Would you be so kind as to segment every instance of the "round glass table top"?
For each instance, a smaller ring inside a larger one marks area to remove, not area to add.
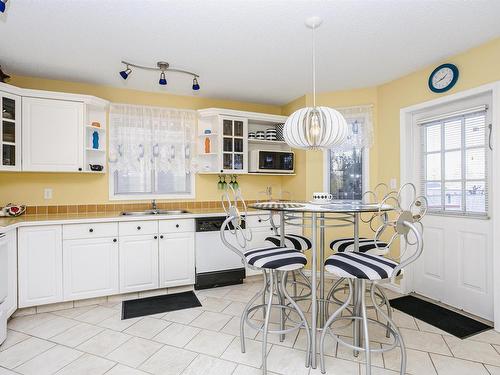
[[[254,209],[276,211],[300,212],[321,213],[351,213],[368,212],[389,211],[393,210],[393,207],[389,205],[371,204],[359,202],[327,202],[323,204],[304,202],[274,202],[262,202],[251,204],[248,206]]]

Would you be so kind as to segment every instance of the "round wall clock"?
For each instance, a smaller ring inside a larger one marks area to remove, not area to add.
[[[428,83],[430,90],[436,93],[442,93],[447,91],[451,89],[456,83],[458,79],[459,73],[459,69],[453,64],[447,63],[439,66],[430,74],[429,78]]]

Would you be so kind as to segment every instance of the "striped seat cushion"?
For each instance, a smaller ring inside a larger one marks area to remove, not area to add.
[[[312,245],[311,241],[306,237],[300,235],[294,234],[285,234],[285,242],[284,246],[289,248],[293,248],[300,251],[305,251],[311,249]],[[280,246],[281,242],[281,235],[274,235],[266,238],[265,240],[272,243],[275,246]]]
[[[355,242],[353,237],[346,237],[333,240],[330,244],[331,249],[337,252],[354,252],[354,242]],[[378,240],[378,249],[375,244],[375,240],[373,238],[369,238],[359,237],[359,252],[364,253],[372,251],[380,251],[386,247],[387,247],[387,243]]]
[[[284,271],[296,270],[304,267],[307,263],[306,257],[300,252],[294,249],[285,247],[266,247],[264,248],[259,248],[248,250],[244,254],[248,263],[258,268],[279,270]]]
[[[354,252],[341,252],[330,256],[325,262],[325,269],[329,272],[339,277],[348,278],[353,278],[375,280],[387,279],[392,277],[394,269],[398,264],[397,262],[383,257],[383,256]]]

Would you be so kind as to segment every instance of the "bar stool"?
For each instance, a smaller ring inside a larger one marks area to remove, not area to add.
[[[381,282],[389,282],[399,275],[405,267],[417,260],[423,250],[423,242],[422,235],[423,227],[420,221],[421,217],[410,210],[400,210],[395,221],[385,219],[377,231],[375,239],[377,239],[377,235],[387,230],[395,230],[390,242],[391,244],[396,237],[404,237],[405,248],[401,256],[405,256],[405,260],[399,263],[379,255],[357,252],[342,252],[331,255],[325,262],[325,270],[333,275],[347,280],[349,293],[346,299],[338,310],[330,316],[323,329],[320,342],[320,350],[321,372],[325,374],[324,345],[326,334],[330,333],[337,342],[350,348],[355,352],[364,351],[366,358],[366,374],[371,375],[371,353],[385,352],[399,346],[401,351],[401,361],[400,374],[405,374],[406,368],[406,352],[402,336],[398,328],[388,313],[384,312],[376,301],[376,296],[375,292]],[[370,282],[369,291],[372,307],[387,321],[387,329],[394,340],[388,347],[375,349],[370,347],[368,323],[385,326],[385,323],[367,317],[367,306],[365,300],[365,293],[368,281]],[[358,346],[356,333],[352,344],[347,343],[332,332],[330,326],[337,320],[362,321],[363,346]],[[354,284],[357,289],[357,300],[352,303],[353,308],[349,315],[345,316],[340,315],[351,305]],[[409,247],[410,245],[414,250],[411,254],[407,254]],[[420,202],[426,201],[424,197],[418,197]]]
[[[241,351],[245,353],[245,324],[262,333],[262,366],[263,374],[267,374],[267,334],[279,334],[280,337],[292,332],[305,328],[307,336],[307,349],[305,361],[305,366],[310,367],[310,350],[311,342],[309,326],[304,314],[299,306],[289,294],[286,288],[287,277],[289,272],[300,270],[307,264],[307,259],[301,252],[289,247],[271,246],[252,249],[247,249],[247,243],[252,240],[252,234],[249,228],[242,229],[242,224],[247,214],[246,205],[239,190],[235,190],[230,186],[223,196],[223,207],[228,216],[221,227],[220,235],[225,246],[239,256],[246,267],[262,271],[264,277],[263,288],[252,297],[245,307],[241,317],[240,324]],[[280,330],[269,330],[271,311],[277,308],[280,312]],[[289,328],[285,328],[284,311],[293,311],[299,315],[300,321],[293,321],[288,317],[295,325]],[[250,320],[250,314],[259,309],[265,309],[264,323],[260,326]],[[253,305],[263,295],[265,299],[262,304]],[[232,241],[226,238],[227,232],[233,236]],[[238,208],[239,204],[245,212],[243,216]],[[273,302],[274,295],[278,297],[278,303]]]

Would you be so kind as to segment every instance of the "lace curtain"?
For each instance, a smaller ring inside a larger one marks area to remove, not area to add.
[[[110,109],[109,144],[109,165],[114,183],[115,194],[162,194],[189,193],[194,171],[195,158],[193,154],[196,149],[196,127],[197,115],[195,111],[156,107],[127,105],[123,104],[112,104]]]
[[[345,118],[349,127],[349,131],[346,140],[342,143],[337,145],[332,149],[335,151],[347,151],[356,148],[371,147],[373,143],[373,106],[369,105],[355,107],[339,108],[338,110]]]

